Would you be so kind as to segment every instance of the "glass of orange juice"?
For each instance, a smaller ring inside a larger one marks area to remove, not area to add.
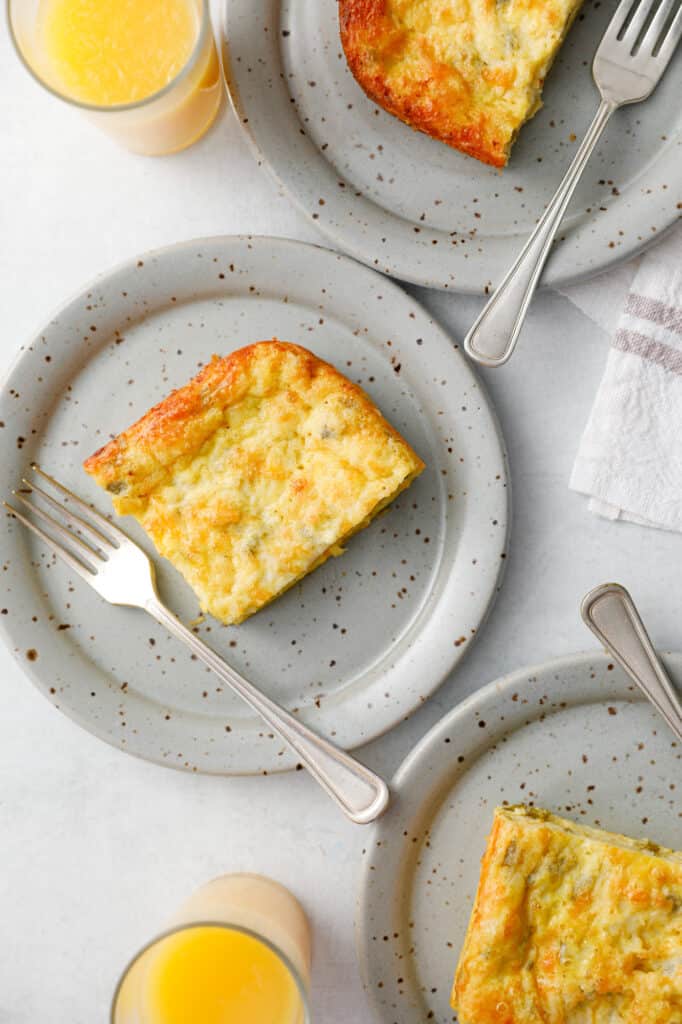
[[[212,33],[208,0],[8,0],[8,21],[17,52],[32,75],[53,94],[84,111],[91,119],[129,150],[148,155],[168,154],[187,147],[204,134],[219,111],[223,90],[220,68]]]
[[[119,981],[111,1006],[111,1024],[254,1024],[310,1024],[307,994],[309,988],[311,952],[310,928],[304,910],[292,894],[278,883],[259,875],[237,874],[219,877],[198,889],[180,909],[167,929],[144,947],[130,962]]]

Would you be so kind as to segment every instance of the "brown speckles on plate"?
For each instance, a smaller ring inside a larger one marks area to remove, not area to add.
[[[336,246],[401,279],[445,289],[482,292],[507,269],[550,198],[594,109],[594,90],[585,54],[593,53],[612,11],[598,2],[573,27],[545,87],[544,107],[523,129],[508,168],[501,173],[412,130],[382,110],[361,93],[339,48],[337,7],[330,3],[306,7],[288,2],[283,9],[258,0],[233,0],[226,8],[226,37],[247,41],[249,61],[233,52],[230,87],[239,120],[255,147],[258,159]],[[602,270],[618,259],[636,252],[649,238],[652,225],[659,233],[677,218],[676,202],[663,186],[674,177],[679,157],[679,105],[675,101],[682,85],[681,68],[672,66],[647,105],[646,119],[634,109],[621,112],[625,129],[599,150],[592,173],[585,174],[544,278],[552,286]],[[257,65],[274,71],[265,79],[250,72]],[[623,242],[609,249],[608,241],[624,228]],[[618,195],[607,183],[618,167]],[[327,203],[321,214],[317,203],[322,193]]]
[[[370,830],[362,869],[356,924],[360,966],[376,1020],[382,1024],[410,1024],[429,1019],[448,1024],[453,1019],[447,995],[468,922],[494,806],[521,802],[549,809],[579,821],[682,849],[682,812],[673,787],[678,772],[679,745],[622,671],[600,654],[572,656],[519,672],[485,686],[444,717],[409,755],[390,784],[396,803]],[[663,656],[675,684],[682,685],[682,654]],[[384,983],[380,991],[374,982],[379,977]]]
[[[423,702],[466,652],[496,593],[502,567],[498,555],[507,519],[508,493],[492,482],[507,479],[503,446],[487,403],[471,397],[478,390],[475,376],[459,351],[421,308],[397,286],[340,255],[320,248],[276,239],[218,238],[150,253],[116,270],[67,305],[23,353],[0,400],[5,476],[18,482],[34,457],[102,510],[110,506],[79,469],[79,460],[120,430],[122,415],[131,421],[187,379],[213,355],[275,333],[303,344],[356,378],[427,462],[427,472],[380,519],[350,541],[345,556],[331,561],[239,628],[225,629],[209,619],[198,623],[195,597],[161,558],[156,560],[160,589],[174,611],[241,672],[343,746],[360,744],[399,722]],[[0,615],[0,628],[43,692],[57,691],[61,708],[95,734],[129,752],[191,771],[263,773],[295,767],[295,758],[223,687],[216,686],[204,666],[139,611],[106,606],[32,540],[11,527],[0,533],[0,561],[12,597],[11,614]],[[326,185],[317,188],[314,202],[325,215],[333,203]],[[132,519],[121,526],[146,544]],[[14,396],[31,393],[30,409]],[[423,374],[423,353],[428,352],[429,378]],[[73,339],[86,338],[74,358]],[[455,463],[444,438],[464,461]],[[29,663],[28,650],[40,651],[40,658]]]

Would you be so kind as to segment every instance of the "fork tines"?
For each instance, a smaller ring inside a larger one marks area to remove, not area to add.
[[[633,56],[637,55],[659,57],[667,63],[682,35],[682,6],[679,0],[628,0],[622,0],[607,31],[612,31],[619,42],[626,44],[629,54]]]
[[[27,478],[22,479],[23,487],[12,492],[15,499],[51,529],[48,533],[7,501],[3,503],[8,512],[44,541],[47,545],[80,575],[96,573],[96,564],[119,546],[125,535],[91,507],[34,463],[30,466],[34,473],[64,497],[61,501]],[[35,500],[30,500],[30,495],[35,495],[38,499],[58,514],[59,518],[47,511]],[[76,514],[68,508],[68,504],[77,507],[81,515]],[[66,547],[55,540],[53,533],[66,543]]]

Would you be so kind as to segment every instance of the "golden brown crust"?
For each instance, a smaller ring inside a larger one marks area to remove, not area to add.
[[[422,470],[423,463],[358,386],[304,348],[274,339],[245,347],[224,358],[215,357],[192,381],[174,392],[83,463],[85,470],[110,492],[116,512],[136,516],[162,553],[180,570],[199,596],[203,608],[225,622],[239,622],[331,555],[341,553],[340,543],[363,526]]]
[[[461,1024],[567,1024],[574,1021],[600,1024],[682,1024],[682,855],[650,843],[580,826],[535,808],[498,808],[483,860],[477,896],[456,973],[451,1001]]]
[[[83,463],[85,470],[96,478],[101,485],[106,487],[113,480],[120,480],[121,472],[131,475],[143,467],[144,453],[149,455],[149,471],[153,473],[156,462],[161,466],[171,463],[180,449],[184,450],[193,445],[198,445],[213,429],[212,420],[205,415],[233,404],[242,397],[249,385],[249,368],[259,351],[258,345],[270,344],[272,355],[299,348],[272,338],[272,341],[252,344],[224,357],[213,356],[211,362],[195,377],[185,385],[175,390],[146,413],[135,423],[97,451]],[[311,373],[313,356],[304,349],[299,349],[303,357],[300,368],[307,367]]]
[[[338,0],[341,41],[352,73],[369,97],[404,123],[497,168],[505,166],[518,129],[540,107],[540,94],[545,77],[581,0],[441,0]]]
[[[83,463],[84,469],[106,488],[114,481],[120,482],[123,476],[144,476],[156,483],[164,467],[171,464],[179,453],[201,444],[214,430],[217,412],[237,403],[253,388],[252,367],[257,363],[262,364],[266,347],[268,368],[263,370],[261,392],[263,397],[280,385],[286,358],[296,355],[295,373],[299,383],[305,389],[315,381],[326,380],[326,388],[351,395],[370,419],[380,421],[383,428],[402,444],[406,444],[399,433],[382,416],[363,390],[334,368],[303,347],[274,338],[246,346],[225,357],[214,356],[195,378],[169,395],[147,412],[134,424],[98,450]]]

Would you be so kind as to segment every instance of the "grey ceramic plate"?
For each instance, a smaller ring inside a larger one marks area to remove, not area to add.
[[[676,849],[682,848],[682,810],[677,793],[682,748],[666,725],[617,666],[601,654],[583,654],[522,670],[482,688],[443,718],[413,750],[394,777],[392,809],[369,831],[364,856],[356,920],[359,959],[375,1020],[384,1024],[453,1024],[448,996],[477,886],[480,862],[496,804],[529,802],[584,823],[656,841]],[[682,685],[682,654],[673,654],[664,659],[677,686]]]
[[[273,335],[305,345],[362,385],[427,462],[427,471],[391,508],[351,542],[344,557],[334,559],[242,626],[228,629],[209,619],[198,628],[201,635],[236,667],[315,728],[351,748],[397,724],[430,694],[466,651],[485,616],[498,585],[506,543],[508,498],[504,449],[492,411],[464,357],[426,313],[397,286],[342,255],[287,240],[234,237],[194,241],[146,255],[104,276],[65,306],[20,354],[0,399],[0,438],[5,487],[16,485],[32,459],[108,512],[107,498],[81,470],[82,459],[192,375],[212,356]],[[43,693],[59,708],[101,738],[132,753],[175,767],[218,773],[265,772],[293,766],[289,752],[182,647],[142,612],[107,606],[9,518],[0,532],[4,593],[0,626],[8,643]],[[187,622],[199,613],[191,591],[169,564],[157,558],[161,596]],[[121,525],[151,552],[140,528],[128,518]]]
[[[463,292],[482,292],[500,281],[558,185],[598,105],[598,96],[590,74],[592,55],[618,0],[588,0],[547,80],[544,109],[523,129],[508,168],[501,173],[412,130],[377,107],[364,94],[348,70],[338,37],[337,0],[230,0],[224,4],[225,69],[235,111],[262,162],[329,240],[365,263],[404,280]],[[682,60],[678,56],[651,100],[617,113],[579,185],[543,279],[545,285],[563,285],[598,272],[646,247],[678,218]]]

